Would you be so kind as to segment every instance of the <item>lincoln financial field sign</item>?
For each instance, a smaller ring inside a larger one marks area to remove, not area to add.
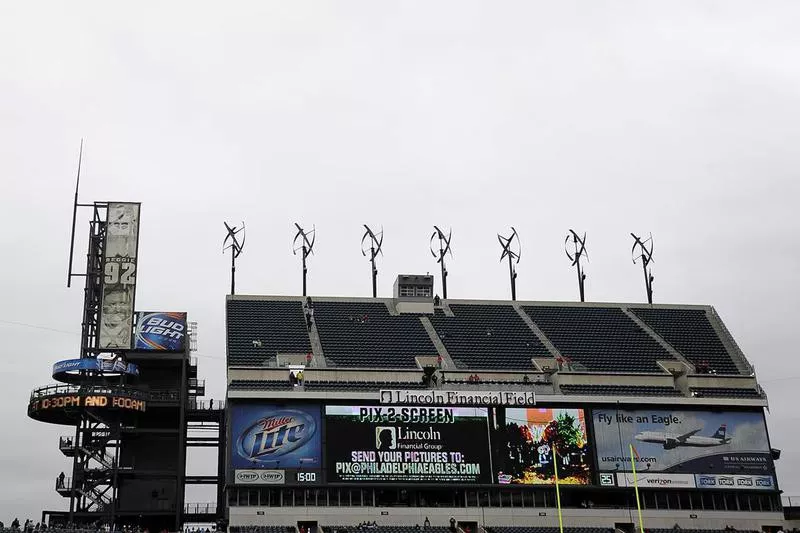
[[[475,392],[428,390],[424,391],[416,390],[380,390],[380,404],[405,405],[441,405],[464,406],[486,406],[497,405],[520,406],[532,406],[536,404],[535,392],[531,391],[522,392],[512,391],[485,391]]]

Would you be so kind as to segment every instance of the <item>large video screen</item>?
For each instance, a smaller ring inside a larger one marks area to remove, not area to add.
[[[591,456],[586,427],[585,415],[583,409],[507,408],[497,408],[495,412],[495,425],[492,435],[495,477],[494,482],[504,484],[522,484],[531,485],[555,483],[557,473],[559,484],[587,485],[591,483]],[[558,462],[554,465],[554,455]]]
[[[487,412],[485,408],[341,406],[325,406],[327,439],[326,444],[327,482],[346,482],[491,483],[489,453]]]
[[[281,405],[254,403],[252,404],[236,404],[231,407],[231,465],[233,469],[247,469],[251,470],[266,469],[276,470],[289,469],[321,469],[321,440],[320,407],[316,405]]]
[[[763,412],[714,412],[706,411],[594,409],[592,415],[599,471],[631,472],[631,444],[637,472],[644,474],[651,472],[694,474],[728,474],[757,475],[773,473],[773,466]]]

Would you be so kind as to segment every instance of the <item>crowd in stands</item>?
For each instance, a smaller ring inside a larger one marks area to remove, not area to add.
[[[49,526],[45,523],[35,522],[27,518],[22,526],[18,518],[14,519],[7,528],[4,523],[0,520],[0,532],[8,532],[31,533],[43,532],[56,533],[105,533],[113,530],[108,524],[97,522],[89,525],[63,524],[58,524]],[[147,531],[140,528],[126,526],[119,530],[128,533],[148,533]]]

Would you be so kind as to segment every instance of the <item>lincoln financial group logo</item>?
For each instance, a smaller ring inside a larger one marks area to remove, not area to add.
[[[283,410],[259,419],[244,430],[239,436],[236,443],[237,454],[249,461],[257,463],[271,461],[278,457],[285,455],[301,447],[314,437],[316,430],[316,424],[314,418],[308,414],[298,410]]]
[[[442,447],[431,443],[441,440],[441,432],[436,430],[432,426],[425,429],[413,429],[406,427],[377,426],[375,429],[375,448],[380,451],[402,449],[415,449],[419,448],[430,449],[439,449]],[[420,443],[426,444],[420,447]]]

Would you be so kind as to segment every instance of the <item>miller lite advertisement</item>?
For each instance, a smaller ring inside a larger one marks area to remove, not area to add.
[[[138,312],[134,349],[142,351],[179,352],[184,351],[187,332],[187,320],[185,312]]]
[[[239,469],[255,470],[260,469],[276,470],[293,469],[307,469],[312,470],[321,468],[321,439],[320,406],[304,405],[245,404],[231,406],[231,465],[234,470]]]
[[[489,465],[488,422],[486,409],[451,407],[326,406],[326,423],[327,427],[326,456],[328,482],[350,482],[491,483],[491,474]]]
[[[130,350],[132,343],[133,321],[136,278],[140,204],[112,202],[107,207],[106,231],[103,262],[102,295],[98,336],[99,348]]]

